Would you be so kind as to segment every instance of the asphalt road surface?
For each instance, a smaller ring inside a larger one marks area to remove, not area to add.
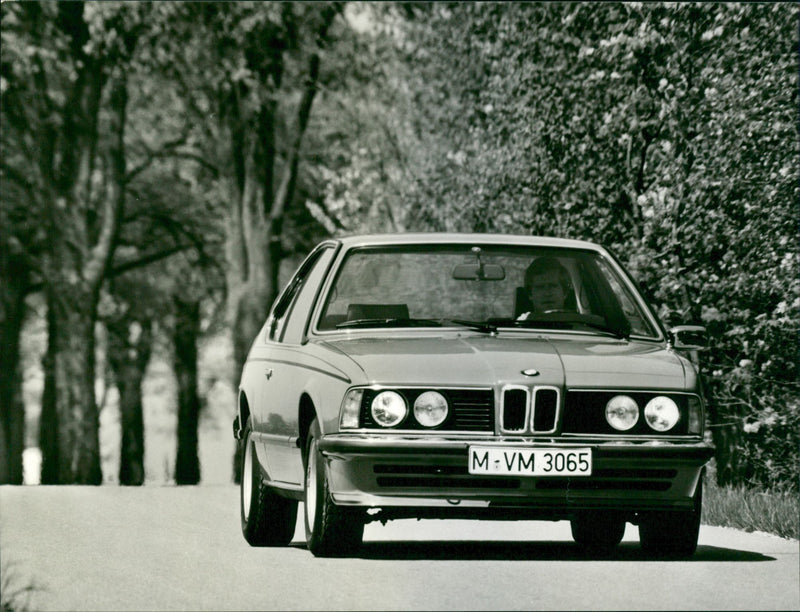
[[[366,526],[364,546],[353,559],[316,559],[306,550],[301,528],[290,547],[278,549],[250,548],[240,534],[237,487],[231,485],[190,487],[0,487],[0,560],[2,564],[4,597],[26,586],[33,586],[27,604],[31,610],[507,610],[568,609],[757,610],[800,609],[798,543],[773,536],[702,526],[698,553],[689,561],[659,561],[646,558],[639,548],[637,528],[630,526],[615,556],[605,559],[584,558],[572,542],[568,522],[397,521]]]

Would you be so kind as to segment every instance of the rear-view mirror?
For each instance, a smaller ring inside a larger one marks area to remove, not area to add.
[[[505,279],[505,269],[500,264],[467,263],[454,266],[452,277],[457,280],[499,281]]]

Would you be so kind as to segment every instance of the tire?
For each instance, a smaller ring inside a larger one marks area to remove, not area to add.
[[[668,511],[643,514],[639,523],[640,544],[643,550],[647,555],[664,558],[684,558],[691,557],[696,551],[699,533],[702,505],[702,490],[703,484],[701,475],[694,497],[694,508],[689,511]]]
[[[304,519],[307,547],[316,557],[339,557],[356,552],[360,547],[363,536],[365,514],[363,510],[335,505],[331,497],[324,459],[318,447],[321,431],[316,418],[310,426],[305,455],[305,475],[304,490],[305,494]]]
[[[255,444],[252,438],[252,423],[248,417],[243,436],[244,444],[241,468],[240,503],[241,527],[244,538],[252,546],[286,546],[291,542],[296,526],[298,502],[283,497],[278,494],[264,482],[260,465],[256,455]]]
[[[612,553],[623,537],[625,529],[625,520],[620,516],[612,512],[595,512],[587,511],[579,514],[571,520],[571,530],[574,541],[587,553],[598,555],[607,555]]]

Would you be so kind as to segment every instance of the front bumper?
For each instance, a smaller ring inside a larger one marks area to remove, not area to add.
[[[336,504],[381,509],[382,515],[390,518],[413,517],[454,517],[499,519],[546,518],[557,520],[585,510],[609,510],[623,513],[631,521],[638,512],[657,510],[689,510],[703,467],[713,454],[713,447],[707,443],[691,440],[674,441],[622,441],[582,438],[499,438],[495,437],[435,438],[416,436],[395,437],[365,434],[335,434],[322,437],[320,448],[325,458],[332,498]],[[468,447],[472,444],[514,448],[592,448],[592,476],[574,477],[540,477],[497,475],[474,475],[467,473]]]

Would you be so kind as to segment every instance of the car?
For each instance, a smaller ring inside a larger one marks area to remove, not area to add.
[[[703,327],[685,325],[666,330],[630,275],[605,247],[586,241],[528,236],[442,233],[402,233],[329,238],[314,248],[279,295],[252,344],[241,375],[233,436],[241,442],[241,526],[245,540],[252,546],[285,546],[292,542],[301,501],[307,548],[316,556],[357,555],[366,523],[399,519],[568,520],[576,544],[589,553],[608,554],[620,543],[627,523],[638,525],[641,547],[654,556],[691,556],[696,550],[700,520],[704,468],[714,449],[705,439],[705,394],[696,359],[706,342]]]

